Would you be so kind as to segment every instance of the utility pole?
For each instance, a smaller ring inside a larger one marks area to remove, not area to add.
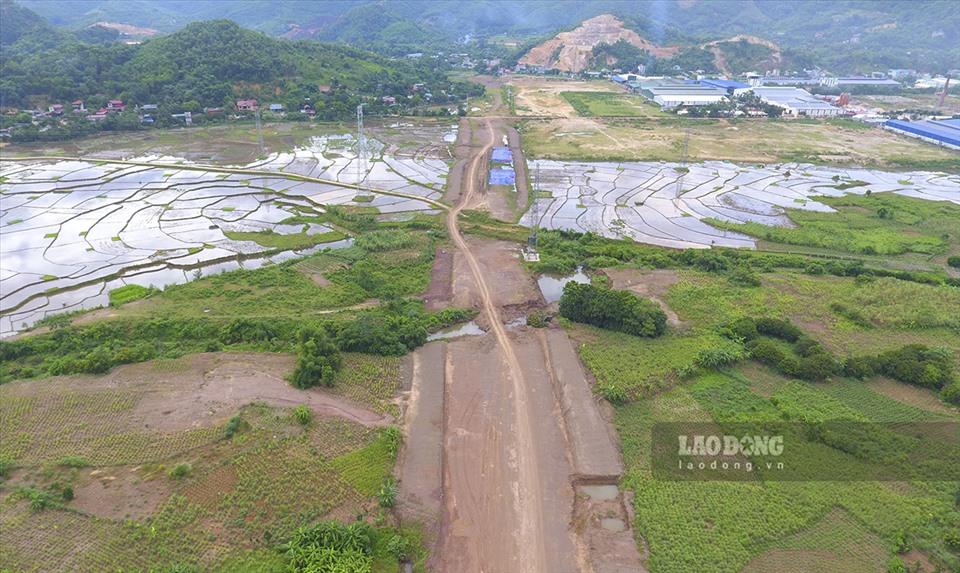
[[[539,196],[539,163],[535,169],[534,185],[532,191],[533,195],[530,212],[530,234],[527,241],[528,246],[524,254],[524,260],[528,262],[536,262],[540,260],[538,249],[538,234],[540,217],[538,200]]]
[[[686,166],[688,159],[688,147],[690,131],[689,128],[685,130],[685,136],[682,144],[680,158],[679,176],[677,180],[675,197],[679,197],[682,192],[682,185],[686,171]]]

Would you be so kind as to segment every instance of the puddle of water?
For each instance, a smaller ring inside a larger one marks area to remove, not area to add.
[[[486,332],[475,323],[476,322],[471,321],[458,327],[453,327],[442,330],[428,336],[427,339],[429,341],[455,338],[460,336],[477,335],[481,335]]]
[[[508,329],[513,329],[527,325],[527,317],[528,316],[524,315],[505,324]]]
[[[578,267],[576,273],[570,276],[557,278],[547,275],[542,275],[537,281],[542,294],[548,303],[558,301],[561,297],[564,286],[571,281],[583,284],[590,283],[590,278],[582,272],[582,267]]]
[[[580,485],[580,491],[585,494],[596,500],[615,500],[619,494],[618,486],[614,485]]]
[[[625,522],[621,519],[617,518],[602,518],[600,521],[601,526],[605,529],[615,532],[621,532],[625,530],[626,526]]]

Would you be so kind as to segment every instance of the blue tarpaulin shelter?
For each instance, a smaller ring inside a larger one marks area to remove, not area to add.
[[[491,185],[515,185],[515,170],[508,168],[504,168],[502,169],[491,169],[489,183]]]
[[[505,147],[494,147],[492,151],[492,162],[509,163],[513,162],[512,154],[509,148]]]

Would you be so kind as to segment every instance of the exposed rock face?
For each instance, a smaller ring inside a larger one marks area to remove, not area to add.
[[[604,14],[584,21],[578,28],[568,32],[562,32],[555,37],[533,48],[518,61],[529,66],[543,66],[571,72],[580,72],[585,70],[593,55],[593,48],[600,43],[613,44],[620,40],[624,40],[640,49],[648,51],[658,58],[669,57],[677,53],[678,47],[658,47],[631,30],[625,29],[622,21],[609,14]]]

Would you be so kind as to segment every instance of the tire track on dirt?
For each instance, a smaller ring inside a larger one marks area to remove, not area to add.
[[[463,209],[474,204],[478,199],[478,186],[480,167],[485,164],[486,154],[492,150],[495,139],[492,123],[487,119],[484,126],[487,136],[487,141],[471,161],[467,170],[463,196],[457,206],[449,211],[446,223],[449,234],[468,264],[476,286],[481,296],[483,309],[497,344],[505,361],[512,391],[516,433],[514,437],[518,450],[516,454],[519,488],[517,493],[517,546],[520,553],[516,561],[520,566],[518,573],[538,573],[545,570],[546,559],[542,500],[535,442],[532,429],[531,412],[524,395],[524,379],[518,358],[500,318],[489,289],[479,265],[468,244],[461,234],[458,225],[458,216]],[[501,524],[509,530],[510,524]]]

